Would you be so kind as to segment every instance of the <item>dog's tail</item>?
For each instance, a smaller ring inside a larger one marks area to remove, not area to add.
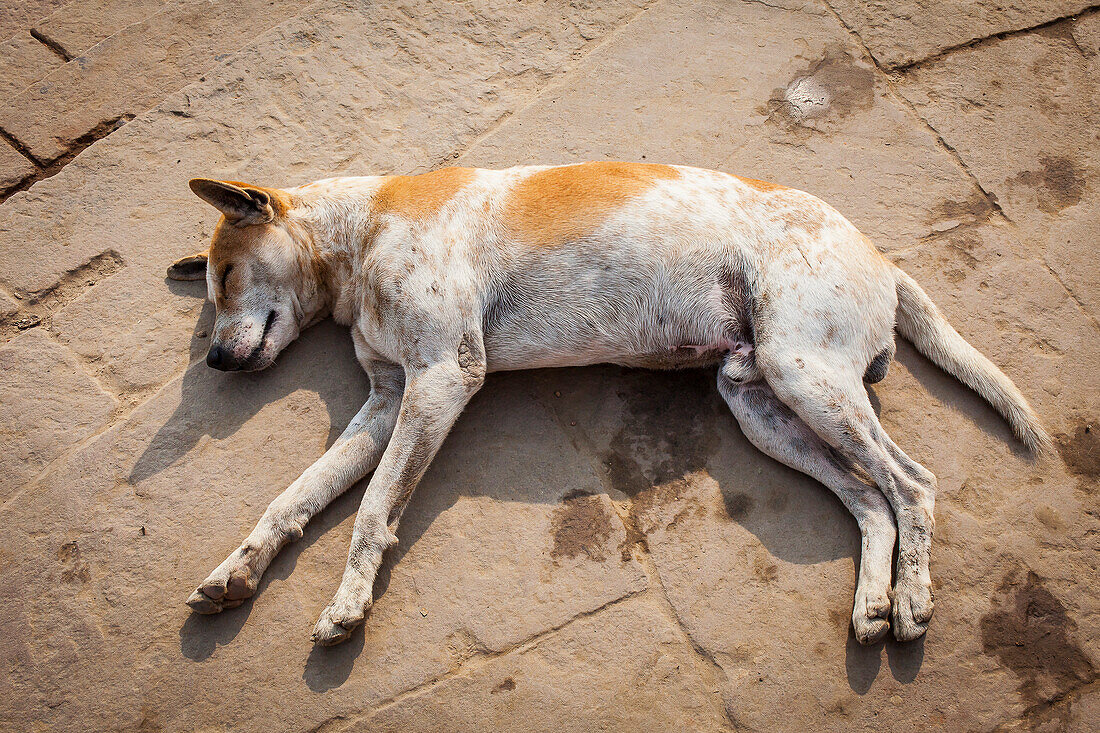
[[[898,298],[897,330],[923,354],[940,367],[974,390],[993,406],[1008,422],[1017,436],[1035,453],[1047,453],[1053,449],[1053,442],[1041,424],[1037,416],[1015,385],[1002,371],[970,344],[952,327],[921,287],[901,269],[894,268]]]

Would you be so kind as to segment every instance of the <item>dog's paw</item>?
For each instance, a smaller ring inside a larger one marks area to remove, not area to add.
[[[350,608],[335,601],[325,608],[314,628],[311,638],[314,643],[324,646],[332,646],[347,640],[356,627],[362,624],[366,613],[361,609]]]
[[[894,590],[893,621],[894,635],[898,641],[912,641],[925,634],[934,609],[931,586],[915,580],[904,584],[899,582]]]
[[[253,571],[248,561],[249,552],[238,550],[219,566],[189,597],[186,602],[196,612],[202,614],[211,614],[239,606],[248,598],[254,594],[259,582],[259,575]]]
[[[866,595],[857,593],[853,609],[852,620],[855,635],[859,643],[863,645],[875,644],[883,638],[890,628],[889,619],[891,611],[891,601],[885,594],[875,595]]]

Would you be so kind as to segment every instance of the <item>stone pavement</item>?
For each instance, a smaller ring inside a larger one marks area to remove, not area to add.
[[[612,2],[319,2],[176,0],[0,1],[0,11],[0,233],[0,659],[0,730],[864,730],[1093,730],[1100,715],[1100,491],[1100,327],[1100,11],[1085,0],[1003,4],[989,0],[616,0]],[[860,648],[848,628],[859,542],[855,523],[826,489],[754,451],[715,392],[713,372],[653,373],[608,367],[494,375],[468,409],[417,492],[382,572],[366,628],[337,649],[312,648],[308,633],[339,582],[361,486],[335,502],[270,567],[256,599],[216,617],[191,616],[183,599],[250,529],[268,502],[331,443],[369,392],[345,331],[327,322],[310,329],[267,373],[225,375],[202,364],[213,314],[201,284],[165,281],[166,264],[206,245],[216,216],[185,187],[195,174],[287,186],[329,175],[424,171],[451,163],[486,166],[618,158],[699,165],[789,184],[826,198],[926,287],[961,332],[1013,377],[1058,437],[1060,456],[1030,461],[995,412],[904,344],[888,379],[871,390],[892,437],[940,478],[933,570],[938,610],[925,640]]]

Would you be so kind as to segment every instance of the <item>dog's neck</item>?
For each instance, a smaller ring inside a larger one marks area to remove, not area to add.
[[[358,292],[357,283],[361,283],[359,273],[378,225],[371,213],[373,186],[362,192],[321,195],[304,202],[305,206],[297,212],[297,221],[304,233],[313,263],[313,270],[320,281],[319,286],[324,290],[327,304],[326,310],[339,324],[352,325],[358,313],[362,294]]]

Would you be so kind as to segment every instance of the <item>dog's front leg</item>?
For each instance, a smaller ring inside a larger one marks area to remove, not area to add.
[[[450,429],[470,398],[481,387],[485,372],[484,354],[479,341],[475,348],[464,338],[455,355],[421,369],[407,369],[407,380],[398,421],[391,440],[370,482],[357,515],[347,565],[339,588],[332,602],[323,611],[312,635],[314,642],[328,646],[344,641],[362,621],[372,601],[372,587],[384,551],[398,542],[393,532],[409,498]]]
[[[371,396],[334,444],[277,498],[270,505],[250,535],[188,598],[187,602],[196,612],[208,614],[237,606],[254,593],[264,571],[284,545],[301,537],[305,524],[335,498],[376,467],[393,431],[401,402],[404,373],[399,366],[377,362],[365,366],[371,380]]]

